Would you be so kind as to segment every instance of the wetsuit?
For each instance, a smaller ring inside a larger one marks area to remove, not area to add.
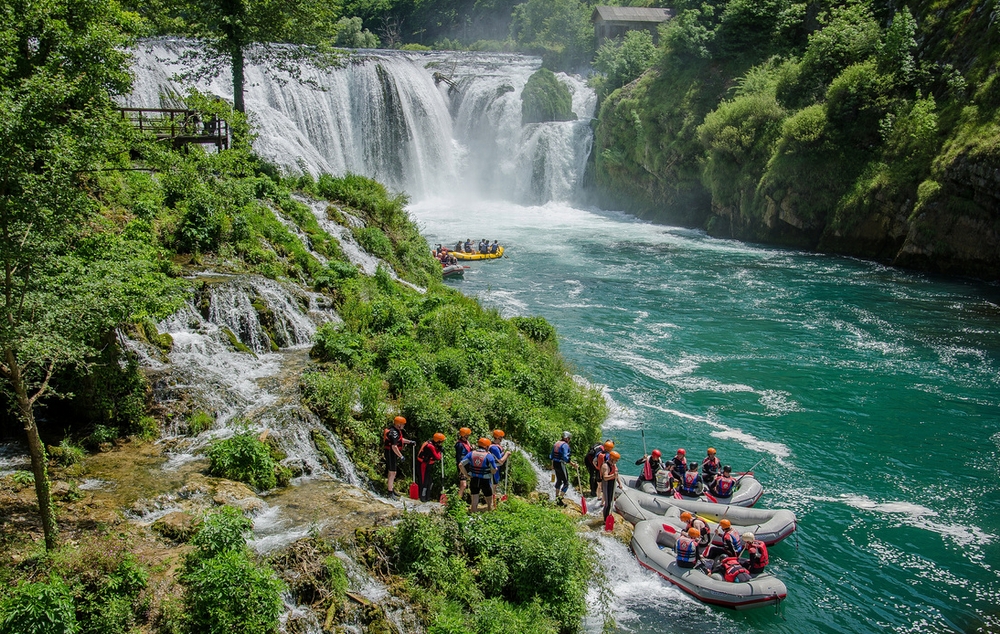
[[[394,446],[398,447],[402,452],[405,440],[400,430],[393,426],[383,431],[383,441],[384,455],[388,472],[397,472],[399,458],[393,449]]]
[[[586,455],[584,459],[585,466],[589,475],[590,493],[590,497],[595,497],[597,494],[597,490],[599,478],[599,467],[596,463],[596,458],[604,452],[603,443],[599,443],[592,448]]]

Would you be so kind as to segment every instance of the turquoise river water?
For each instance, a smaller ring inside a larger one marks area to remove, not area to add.
[[[642,430],[648,446],[670,454],[679,447],[700,458],[711,445],[737,472],[765,459],[754,471],[766,489],[758,507],[792,509],[799,518],[799,532],[771,549],[771,568],[788,585],[788,599],[779,607],[740,613],[704,606],[633,563],[624,547],[601,542],[615,597],[611,605],[623,632],[1000,632],[1000,461],[1000,287],[961,279],[936,278],[861,261],[711,239],[698,232],[644,223],[623,215],[581,210],[557,203],[535,208],[501,203],[421,201],[410,210],[432,243],[495,237],[508,246],[508,258],[476,264],[454,286],[507,314],[539,314],[558,327],[562,353],[586,380],[604,387],[613,411],[604,430],[621,451],[623,472],[637,472],[630,463],[643,454]]]

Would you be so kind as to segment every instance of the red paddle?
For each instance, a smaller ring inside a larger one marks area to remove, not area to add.
[[[714,503],[718,503],[718,500],[711,494],[706,491],[703,494],[709,501]]]
[[[416,482],[416,451],[414,448],[413,455],[413,476],[414,480],[411,484],[409,490],[409,495],[410,499],[417,500],[419,499],[419,488]]]
[[[441,483],[442,491],[439,497],[439,503],[443,505],[447,503],[447,496],[444,490],[444,462],[442,456],[441,465]]]
[[[662,524],[663,529],[667,532],[672,534],[676,534],[677,531],[674,527],[667,524]]]
[[[605,532],[612,532],[614,529],[615,519],[613,514],[609,514],[605,522]]]

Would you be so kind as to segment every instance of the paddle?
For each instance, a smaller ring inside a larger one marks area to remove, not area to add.
[[[768,457],[766,456],[762,458],[753,465],[750,470],[749,470],[739,477],[734,483],[733,488],[735,490],[741,480],[748,475],[752,475],[754,469]]]
[[[604,530],[607,532],[611,532],[614,530],[615,520],[613,513],[609,514],[605,521],[605,526]]]
[[[443,505],[447,503],[447,496],[444,489],[445,485],[444,460],[442,454],[442,460],[440,461],[441,467],[441,486],[442,490],[439,499],[439,503]]]
[[[419,500],[419,488],[416,482],[416,450],[414,445],[413,456],[413,478],[414,480],[411,484],[409,490],[409,498],[415,500]]]
[[[582,488],[580,472],[579,467],[576,468],[577,474],[578,488],[581,492],[581,511],[584,516],[588,514],[586,499],[582,492]]]

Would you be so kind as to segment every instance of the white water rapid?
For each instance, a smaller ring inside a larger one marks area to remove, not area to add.
[[[246,106],[259,135],[253,146],[260,154],[292,172],[356,173],[370,176],[417,199],[440,196],[497,199],[532,205],[571,197],[581,179],[591,147],[590,123],[597,97],[580,76],[556,75],[571,90],[576,121],[521,125],[521,92],[530,75],[540,67],[540,59],[516,55],[444,52],[422,53],[377,50],[354,53],[342,67],[326,70],[303,68],[302,81],[278,77],[257,66],[246,67]],[[158,39],[147,41],[136,50],[136,82],[127,105],[137,107],[177,106],[168,95],[184,94],[189,86],[173,79],[185,69],[178,60],[193,45],[179,40]],[[196,85],[201,91],[231,100],[231,79],[227,75]],[[435,71],[452,82],[435,81]]]

